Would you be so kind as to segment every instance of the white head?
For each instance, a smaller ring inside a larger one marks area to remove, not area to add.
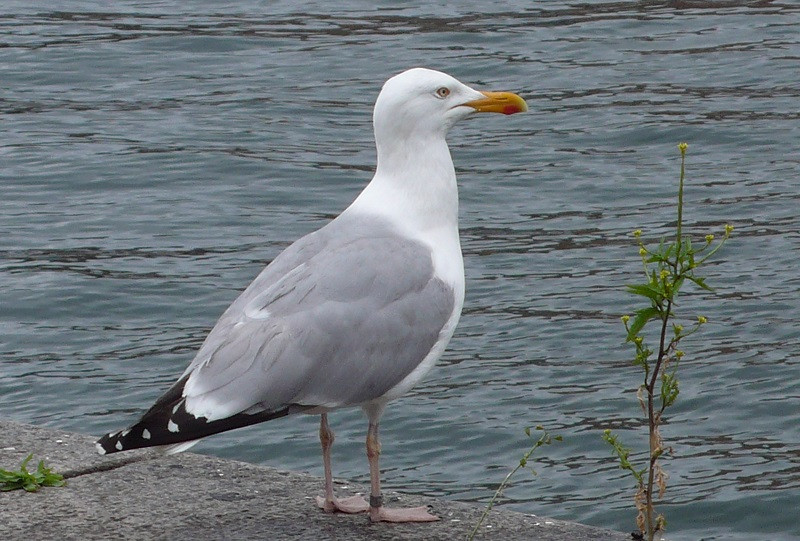
[[[511,114],[528,110],[524,100],[515,94],[504,92],[481,92],[468,87],[449,75],[429,69],[414,68],[394,76],[386,82],[375,104],[373,119],[377,152],[377,166],[374,178],[348,210],[352,212],[367,212],[381,215],[392,220],[409,234],[414,231],[446,230],[454,247],[458,245],[458,195],[455,172],[445,138],[448,130],[458,121],[475,112],[493,112]]]
[[[432,137],[443,139],[449,129],[458,121],[475,112],[498,112],[508,114],[526,111],[528,106],[518,95],[502,92],[480,92],[467,86],[445,73],[423,68],[413,68],[392,77],[385,83],[375,105],[373,118],[376,140],[379,147],[386,142],[414,138],[425,141]]]

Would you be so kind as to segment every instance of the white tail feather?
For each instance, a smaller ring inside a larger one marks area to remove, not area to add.
[[[165,454],[170,455],[180,453],[185,451],[189,449],[199,442],[199,438],[198,440],[194,440],[177,444],[169,445],[165,447]]]

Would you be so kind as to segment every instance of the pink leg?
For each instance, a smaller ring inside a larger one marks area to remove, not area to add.
[[[427,507],[403,508],[387,508],[382,505],[382,497],[380,487],[380,481],[379,458],[381,450],[378,435],[378,422],[370,422],[368,430],[366,445],[370,471],[371,484],[370,505],[370,519],[374,522],[384,521],[389,522],[427,522],[440,520],[439,518],[428,513]]]
[[[335,498],[333,490],[330,450],[334,441],[334,433],[330,428],[327,421],[327,414],[323,413],[321,416],[320,431],[319,432],[322,449],[325,483],[325,497],[316,497],[317,505],[326,512],[360,513],[368,510],[369,506],[365,500],[360,496],[353,496],[348,498],[340,499]]]

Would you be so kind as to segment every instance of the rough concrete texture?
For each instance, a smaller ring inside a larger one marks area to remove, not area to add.
[[[385,494],[388,505],[428,505],[442,520],[430,524],[371,524],[365,515],[328,515],[317,509],[312,498],[321,492],[322,480],[313,476],[189,453],[165,457],[154,450],[102,457],[96,454],[92,437],[0,420],[0,469],[15,470],[28,453],[34,452],[33,467],[40,460],[69,479],[66,488],[42,488],[36,494],[19,491],[0,493],[0,540],[98,539],[221,540],[259,539],[264,540],[464,540],[484,510],[481,506],[417,496]],[[494,509],[475,538],[485,540],[596,541],[630,541],[630,535],[557,520]],[[336,489],[344,495],[365,491],[364,487],[339,484]]]

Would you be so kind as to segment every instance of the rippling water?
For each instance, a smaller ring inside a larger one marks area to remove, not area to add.
[[[528,447],[523,427],[542,423],[565,439],[538,454],[536,477],[520,473],[503,504],[510,508],[624,530],[633,530],[632,488],[599,436],[610,426],[641,451],[644,438],[634,393],[639,375],[629,364],[618,317],[636,306],[621,287],[637,278],[638,258],[629,231],[641,227],[652,241],[671,230],[678,166],[677,141],[690,142],[685,217],[698,238],[732,222],[735,237],[706,271],[718,294],[692,294],[679,307],[688,317],[703,312],[711,323],[685,346],[681,396],[663,431],[673,448],[666,512],[672,539],[798,539],[800,498],[800,279],[796,268],[800,247],[800,3],[789,1],[506,2],[406,3],[391,9],[348,1],[334,11],[325,3],[249,2],[50,2],[43,8],[8,0],[0,17],[0,416],[94,434],[121,427],[144,409],[181,372],[222,310],[279,249],[338,214],[369,179],[374,160],[370,108],[384,79],[414,64],[442,69],[477,87],[519,91],[532,106],[529,115],[472,118],[455,129],[449,139],[461,182],[461,222],[468,292],[462,322],[444,359],[423,384],[388,410],[383,423],[385,482],[392,489],[483,502]],[[315,418],[292,418],[212,438],[198,447],[202,452],[321,474]],[[334,458],[337,477],[368,479],[362,443],[366,426],[359,411],[342,411],[331,418],[338,435]]]

